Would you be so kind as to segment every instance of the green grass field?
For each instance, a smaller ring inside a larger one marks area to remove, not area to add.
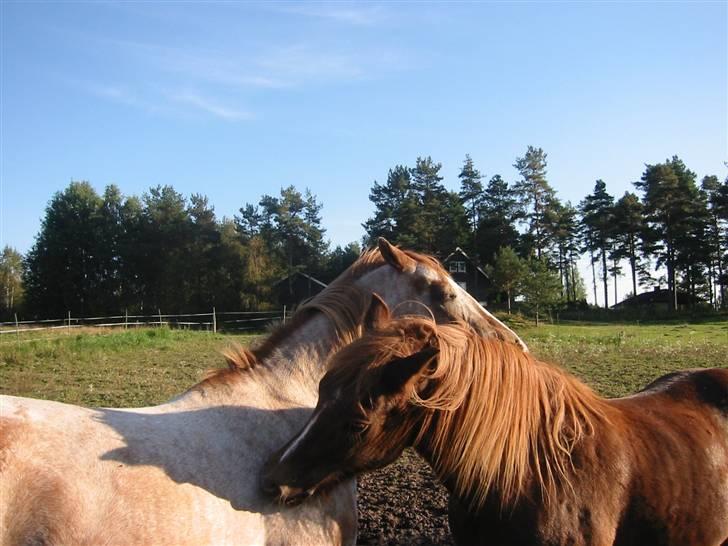
[[[90,406],[137,406],[161,403],[198,382],[205,370],[225,365],[219,351],[232,343],[248,343],[256,336],[234,336],[159,328],[97,333],[93,331],[75,332],[49,340],[23,341],[2,340],[0,344],[0,393],[49,399]],[[696,324],[577,324],[543,325],[538,328],[524,324],[514,326],[538,357],[562,364],[605,396],[621,396],[639,389],[660,375],[679,369],[714,366],[728,367],[728,321]]]

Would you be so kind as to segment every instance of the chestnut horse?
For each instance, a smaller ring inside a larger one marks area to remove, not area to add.
[[[521,345],[519,338],[491,316],[453,282],[435,259],[399,250],[382,239],[377,249],[366,252],[349,270],[295,314],[291,321],[251,351],[241,349],[228,355],[230,368],[218,371],[168,403],[149,408],[127,409],[90,409],[50,401],[0,396],[0,544],[132,545],[271,544],[354,544],[356,537],[356,492],[353,480],[341,485],[328,497],[300,507],[277,507],[259,494],[259,472],[267,456],[305,422],[317,400],[317,385],[330,352],[360,336],[372,289],[382,290],[387,303],[417,312],[416,301],[435,309],[437,320],[463,319],[479,330]]]
[[[428,319],[415,317],[391,319],[384,303],[375,301],[370,313],[379,327],[337,353],[320,384],[318,407],[300,432],[269,459],[262,477],[262,489],[287,504],[295,504],[353,475],[392,463],[406,446],[413,446],[427,460],[450,492],[450,526],[458,544],[539,545],[721,546],[728,538],[728,369],[705,369],[667,374],[633,396],[606,400],[559,367],[539,361],[513,344],[479,336],[465,323],[438,325]]]

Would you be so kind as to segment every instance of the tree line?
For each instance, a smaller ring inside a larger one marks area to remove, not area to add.
[[[170,186],[155,186],[141,196],[123,196],[116,186],[110,184],[100,196],[88,182],[71,182],[66,189],[54,195],[48,205],[34,245],[23,258],[11,248],[5,248],[0,265],[0,279],[5,297],[1,305],[5,316],[20,309],[26,317],[62,317],[69,311],[75,316],[88,316],[122,312],[155,314],[161,309],[166,313],[207,312],[213,306],[220,310],[267,309],[275,303],[270,290],[274,282],[288,274],[303,268],[327,282],[356,260],[361,250],[357,242],[330,250],[321,223],[321,205],[309,191],[302,193],[292,186],[283,188],[277,196],[264,195],[258,204],[245,204],[233,218],[217,218],[206,197],[195,193],[187,199]]]
[[[584,300],[584,283],[579,274],[576,261],[585,253],[590,259],[595,302],[600,284],[605,308],[616,301],[616,283],[626,263],[633,293],[663,285],[669,290],[672,309],[677,308],[678,293],[683,290],[694,301],[703,300],[713,307],[727,306],[728,267],[728,177],[721,182],[716,175],[707,175],[698,184],[697,177],[677,156],[657,164],[648,164],[634,187],[641,195],[629,191],[615,200],[603,180],[596,180],[593,190],[576,205],[560,200],[547,178],[547,154],[540,148],[529,146],[524,155],[513,162],[519,177],[510,184],[498,173],[486,180],[467,154],[459,174],[460,192],[446,191],[440,173],[442,165],[429,158],[417,158],[414,167],[394,165],[383,183],[375,182],[370,194],[376,212],[364,224],[369,243],[381,235],[398,244],[432,253],[444,253],[458,245],[491,271],[497,295],[507,294],[508,306],[513,295],[549,304]],[[533,279],[554,288],[539,296],[533,296]],[[546,278],[551,274],[557,278],[558,284]]]
[[[706,175],[701,181],[677,156],[645,168],[633,191],[615,199],[601,179],[577,205],[560,200],[548,180],[546,152],[531,146],[513,163],[517,176],[511,183],[498,173],[486,178],[467,154],[458,175],[459,191],[448,191],[443,184],[442,165],[429,157],[417,157],[414,166],[395,165],[382,183],[375,181],[370,192],[374,213],[363,224],[365,246],[382,236],[399,245],[443,257],[458,246],[485,267],[493,283],[492,300],[500,300],[508,309],[515,298],[537,311],[559,305],[585,305],[586,287],[576,265],[579,257],[589,256],[594,301],[600,291],[606,306],[615,302],[617,277],[628,274],[633,295],[658,285],[668,288],[674,308],[682,291],[715,307],[728,305],[728,180]],[[196,193],[187,198],[170,186],[156,186],[139,196],[125,196],[112,184],[100,196],[88,182],[74,182],[51,198],[34,244],[25,256],[6,246],[0,257],[0,313],[6,318],[21,309],[25,317],[59,317],[70,311],[76,316],[115,313],[197,312],[218,309],[264,309],[276,303],[271,287],[285,275],[302,270],[328,283],[356,259],[361,249],[357,242],[331,249],[321,224],[322,205],[309,190],[300,193],[293,185],[241,207],[233,218],[219,218],[205,196]]]

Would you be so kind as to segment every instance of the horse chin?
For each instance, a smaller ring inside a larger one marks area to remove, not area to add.
[[[281,490],[279,497],[279,503],[289,507],[294,507],[301,504],[315,493],[316,489],[312,488],[303,490],[296,490],[288,488],[284,486]]]
[[[324,496],[345,479],[345,475],[338,473],[333,473],[309,488],[304,489],[298,488],[293,488],[286,486],[280,486],[280,492],[278,498],[280,503],[288,507],[297,506],[313,496]]]

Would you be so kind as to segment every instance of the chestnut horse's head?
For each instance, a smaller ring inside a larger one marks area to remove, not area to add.
[[[286,504],[294,504],[345,479],[369,470],[383,467],[394,461],[404,449],[415,441],[419,430],[417,425],[420,409],[410,403],[416,390],[422,387],[422,372],[437,358],[438,350],[433,323],[426,320],[391,320],[388,306],[375,294],[365,320],[371,331],[336,354],[319,386],[319,400],[314,412],[303,428],[292,440],[271,456],[264,470],[262,481],[263,490]]]

